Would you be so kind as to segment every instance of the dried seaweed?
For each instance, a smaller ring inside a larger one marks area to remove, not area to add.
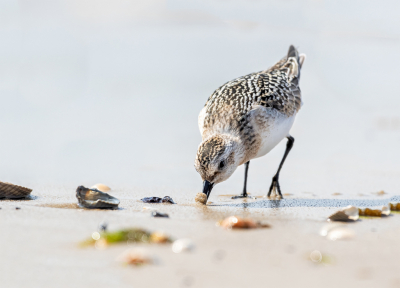
[[[176,204],[171,197],[167,196],[163,197],[165,198],[155,197],[147,197],[140,199],[145,203],[167,203]]]
[[[86,246],[91,246],[96,245],[96,242],[101,243],[105,245],[113,244],[130,241],[128,242],[151,243],[167,243],[173,241],[167,236],[164,233],[158,232],[151,233],[143,229],[137,228],[132,229],[128,229],[120,230],[112,232],[100,232],[102,233],[95,232],[90,239],[81,242],[81,246],[85,247]]]

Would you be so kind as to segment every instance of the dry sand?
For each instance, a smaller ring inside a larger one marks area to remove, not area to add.
[[[400,287],[399,261],[400,255],[400,213],[384,218],[368,219],[364,218],[355,223],[344,224],[356,233],[355,239],[331,241],[319,235],[319,231],[326,223],[325,218],[338,208],[333,206],[345,206],[349,204],[378,205],[394,195],[361,197],[350,200],[343,196],[337,200],[312,197],[307,194],[290,196],[283,200],[280,208],[269,208],[280,202],[266,200],[260,197],[255,200],[231,200],[229,196],[213,196],[213,203],[206,206],[194,203],[195,190],[191,193],[176,192],[171,196],[179,204],[148,204],[138,201],[145,196],[165,196],[161,190],[149,191],[132,188],[126,188],[109,192],[121,200],[120,210],[86,210],[78,207],[73,187],[34,187],[33,200],[16,201],[4,200],[0,202],[0,228],[2,232],[0,239],[1,259],[0,263],[1,287],[250,287],[351,287]],[[140,227],[153,231],[162,230],[174,238],[191,238],[196,246],[193,252],[177,254],[173,253],[170,245],[121,244],[112,246],[104,250],[77,247],[79,242],[89,237],[97,229],[99,222],[108,222],[108,230],[130,227]],[[260,220],[271,225],[270,229],[227,231],[215,225],[216,221],[230,215],[237,215]],[[157,259],[157,263],[140,267],[125,266],[114,260],[129,247],[142,247]],[[169,219],[151,218],[149,212],[141,212],[146,205],[171,215]],[[324,257],[322,262],[316,264],[310,260],[310,252],[320,251]]]

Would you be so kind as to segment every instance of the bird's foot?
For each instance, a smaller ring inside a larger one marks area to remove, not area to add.
[[[246,193],[243,193],[243,194],[236,196],[231,197],[231,199],[247,199],[247,198],[251,199],[255,199],[255,197],[251,196]]]
[[[273,176],[272,182],[267,196],[269,198],[279,199],[283,199],[283,197],[280,188],[278,177]]]

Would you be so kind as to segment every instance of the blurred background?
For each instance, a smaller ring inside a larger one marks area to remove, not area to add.
[[[221,85],[236,77],[267,68],[285,55],[290,44],[294,44],[307,58],[302,71],[301,86],[304,102],[291,133],[297,140],[281,175],[281,186],[285,194],[311,191],[318,195],[334,192],[353,194],[382,190],[395,193],[399,188],[400,92],[400,16],[400,2],[391,0],[376,1],[325,1],[319,0],[297,1],[292,0],[278,1],[157,0],[135,1],[79,0],[26,1],[0,0],[0,180],[23,185],[89,185],[100,181],[114,187],[157,187],[192,193],[200,191],[202,185],[200,177],[193,167],[195,154],[201,139],[197,124],[197,116],[210,94]],[[250,162],[249,191],[254,194],[265,194],[284,152],[285,140],[268,155]],[[231,179],[217,186],[214,193],[240,193],[242,186],[244,167],[240,167]]]

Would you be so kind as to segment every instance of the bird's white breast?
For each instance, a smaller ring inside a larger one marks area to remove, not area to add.
[[[288,135],[291,128],[294,122],[296,114],[289,116],[283,114],[271,108],[266,108],[261,106],[257,106],[252,112],[252,123],[256,133],[261,139],[261,144],[255,157],[253,158],[257,158],[265,155],[269,152],[283,139]]]

